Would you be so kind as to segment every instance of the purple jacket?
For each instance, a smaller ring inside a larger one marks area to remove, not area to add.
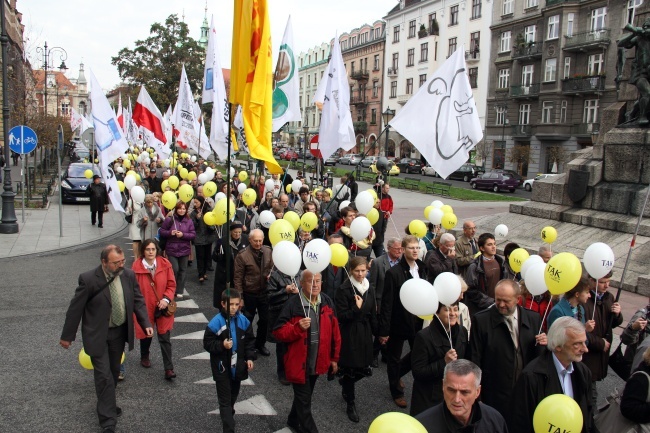
[[[193,221],[187,216],[181,217],[174,212],[173,217],[167,217],[164,221],[160,229],[160,236],[167,238],[165,249],[168,256],[178,257],[189,256],[191,252],[191,242],[195,237],[195,230]],[[172,230],[179,230],[183,233],[183,237],[179,238],[170,235]]]

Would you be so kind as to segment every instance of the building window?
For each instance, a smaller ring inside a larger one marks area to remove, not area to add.
[[[606,7],[601,7],[591,11],[591,20],[590,31],[597,31],[605,28],[605,25],[607,9]]]
[[[568,79],[570,75],[570,70],[571,58],[569,57],[565,57],[564,62],[564,72],[563,77],[564,79]]]
[[[534,65],[524,65],[522,68],[522,75],[521,84],[524,86],[529,86],[532,84],[534,69]]]
[[[315,114],[312,114],[312,125],[316,126],[316,119]]]
[[[451,38],[449,38],[449,42],[448,57],[450,56],[456,51],[457,47],[457,38],[455,37]]]
[[[477,83],[478,79],[478,67],[473,67],[475,68],[469,68],[469,79],[471,87],[472,88],[476,88],[478,87]]]
[[[428,20],[429,26],[429,30],[430,32],[433,27],[433,21],[437,20],[436,19],[436,13],[431,13],[430,15],[429,13]]]
[[[509,52],[510,50],[511,35],[511,31],[505,31],[501,33],[499,45],[499,52]]]
[[[547,82],[552,82],[556,80],[557,60],[556,58],[551,58],[546,60],[545,66],[544,81]]]
[[[460,6],[456,5],[450,7],[450,17],[449,26],[453,26],[458,24],[459,12],[459,7]]]
[[[479,58],[475,55],[479,52],[480,46],[480,32],[478,31],[470,33],[470,53],[474,54],[472,58]]]
[[[416,22],[415,20],[411,20],[409,23],[409,31],[408,38],[412,38],[415,37],[416,29]]]
[[[498,88],[502,89],[507,88],[509,87],[510,71],[510,69],[501,69],[499,70],[498,79]]]
[[[481,17],[482,1],[483,0],[472,0],[472,6],[471,19],[476,19]]]
[[[366,43],[368,40],[368,32],[365,32],[361,34],[361,43]]]
[[[525,7],[526,9],[536,7],[538,6],[538,0],[526,0],[525,5]]]
[[[530,43],[534,43],[536,40],[536,25],[529,25],[531,26],[526,26],[524,29],[524,36],[525,42]]]
[[[643,0],[628,0],[627,19],[627,23],[630,24],[634,24],[634,20],[636,8],[638,8],[643,2]]]
[[[374,60],[373,69],[374,71],[378,71],[379,69],[379,56],[378,54],[374,56]]]
[[[583,123],[596,123],[598,116],[598,99],[584,101],[584,106]]]
[[[393,27],[393,43],[397,43],[399,42],[400,30],[400,26],[398,25]]]
[[[302,89],[303,87],[303,77],[300,77],[299,80],[299,88]]]
[[[570,37],[573,36],[575,23],[575,13],[568,13],[567,16],[567,31],[566,35]]]
[[[528,125],[530,122],[530,113],[531,105],[529,104],[520,104],[519,109],[519,125]]]
[[[299,106],[302,107],[303,107],[302,100],[302,95],[299,95]]]
[[[548,25],[547,40],[553,39],[557,39],[559,36],[559,15],[555,15],[548,18]]]
[[[406,94],[411,95],[413,92],[413,80],[412,78],[408,78],[407,80],[406,78]]]
[[[497,106],[496,109],[496,124],[497,126],[501,126],[506,124],[506,117],[507,111],[506,113],[506,108],[502,106]]]
[[[589,55],[588,60],[588,75],[598,75],[604,72],[604,57],[603,53]]]
[[[434,43],[434,61],[437,61],[437,53],[438,43],[436,40]]]
[[[398,67],[398,65],[399,53],[393,53],[392,58],[392,67],[394,71],[397,71]]]
[[[407,52],[407,67],[415,65],[414,64],[414,48],[410,48]]]
[[[506,150],[506,145],[505,141],[495,141],[494,144],[492,167],[494,169],[504,169]]]
[[[426,83],[427,79],[427,75],[425,74],[420,74],[419,77],[419,87],[423,86]]]
[[[307,87],[310,87],[311,85],[311,76],[309,73],[307,76]]]
[[[545,101],[543,102],[542,113],[542,123],[545,124],[549,124],[553,122],[552,117],[553,106],[554,106],[553,102],[549,101]]]
[[[427,62],[428,60],[428,43],[422,43],[421,46],[420,58],[420,62]]]
[[[356,62],[352,61],[351,60],[350,65],[351,74],[354,74],[355,70],[355,63]]]
[[[513,10],[514,0],[503,0],[502,7],[502,15],[506,15],[514,13],[513,12]]]
[[[370,123],[374,125],[375,124],[377,123],[377,109],[371,109],[371,118]]]
[[[372,97],[374,98],[378,97],[378,80],[374,80],[372,84]]]
[[[566,123],[567,105],[567,101],[563,100],[562,102],[561,100],[560,119],[560,123]]]
[[[390,98],[396,98],[397,94],[397,81],[392,81],[391,83],[391,87]]]

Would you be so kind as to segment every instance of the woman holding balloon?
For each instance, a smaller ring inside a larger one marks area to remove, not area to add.
[[[168,259],[172,265],[177,285],[176,290],[176,297],[182,300],[189,256],[191,252],[191,242],[195,237],[195,230],[193,221],[187,214],[187,207],[186,203],[179,201],[174,205],[163,197],[163,201],[170,210],[174,209],[172,215],[167,217],[163,223],[160,232],[161,236],[167,238],[165,250]]]
[[[378,327],[374,289],[370,288],[366,275],[368,270],[366,257],[353,257],[350,261],[351,276],[336,292],[335,304],[341,332],[341,350],[339,362],[339,374],[342,378],[338,381],[342,386],[342,394],[347,404],[347,414],[349,419],[354,422],[359,422],[359,418],[355,404],[355,383],[363,378],[372,374],[370,366],[373,359],[373,334],[376,335]]]
[[[555,320],[561,317],[566,316],[572,317],[584,324],[587,332],[593,331],[595,323],[591,318],[586,317],[584,306],[589,298],[591,297],[589,283],[588,279],[583,276],[575,287],[566,292],[560,300],[551,310],[548,317],[548,325],[551,326]]]
[[[195,237],[194,242],[199,280],[201,284],[208,279],[207,272],[212,263],[211,253],[212,245],[216,239],[216,226],[207,224],[204,219],[204,215],[213,210],[208,203],[203,197],[198,196],[193,198],[193,210],[190,215],[195,228]]]

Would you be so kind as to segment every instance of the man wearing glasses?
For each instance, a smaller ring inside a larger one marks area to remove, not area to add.
[[[134,330],[133,317],[135,312],[139,325],[146,331],[147,337],[153,337],[153,329],[149,321],[145,304],[133,271],[124,268],[125,260],[123,251],[117,245],[108,245],[101,251],[101,265],[79,276],[77,288],[69,306],[59,344],[67,350],[75,339],[79,323],[82,322],[82,338],[84,351],[90,356],[93,365],[99,423],[104,432],[115,432],[117,418],[123,412],[116,404],[115,390],[118,380],[121,359],[127,340],[129,345],[129,350],[133,350]]]
[[[476,255],[479,251],[478,245],[478,241],[476,237],[476,226],[474,222],[470,220],[466,220],[463,224],[463,234],[457,240],[455,245],[456,255],[456,263],[458,267],[458,271],[462,277],[466,280],[467,272],[471,263],[473,262]]]

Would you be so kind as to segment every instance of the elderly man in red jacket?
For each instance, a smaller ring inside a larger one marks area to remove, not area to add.
[[[320,273],[313,273],[305,269],[300,276],[301,295],[291,297],[284,306],[277,320],[273,334],[276,339],[287,344],[287,353],[284,358],[286,379],[293,384],[294,397],[292,407],[287,422],[288,426],[300,432],[314,433],[318,432],[311,410],[311,401],[314,388],[319,375],[337,373],[341,341],[339,326],[335,313],[333,300],[321,291],[322,278]]]

